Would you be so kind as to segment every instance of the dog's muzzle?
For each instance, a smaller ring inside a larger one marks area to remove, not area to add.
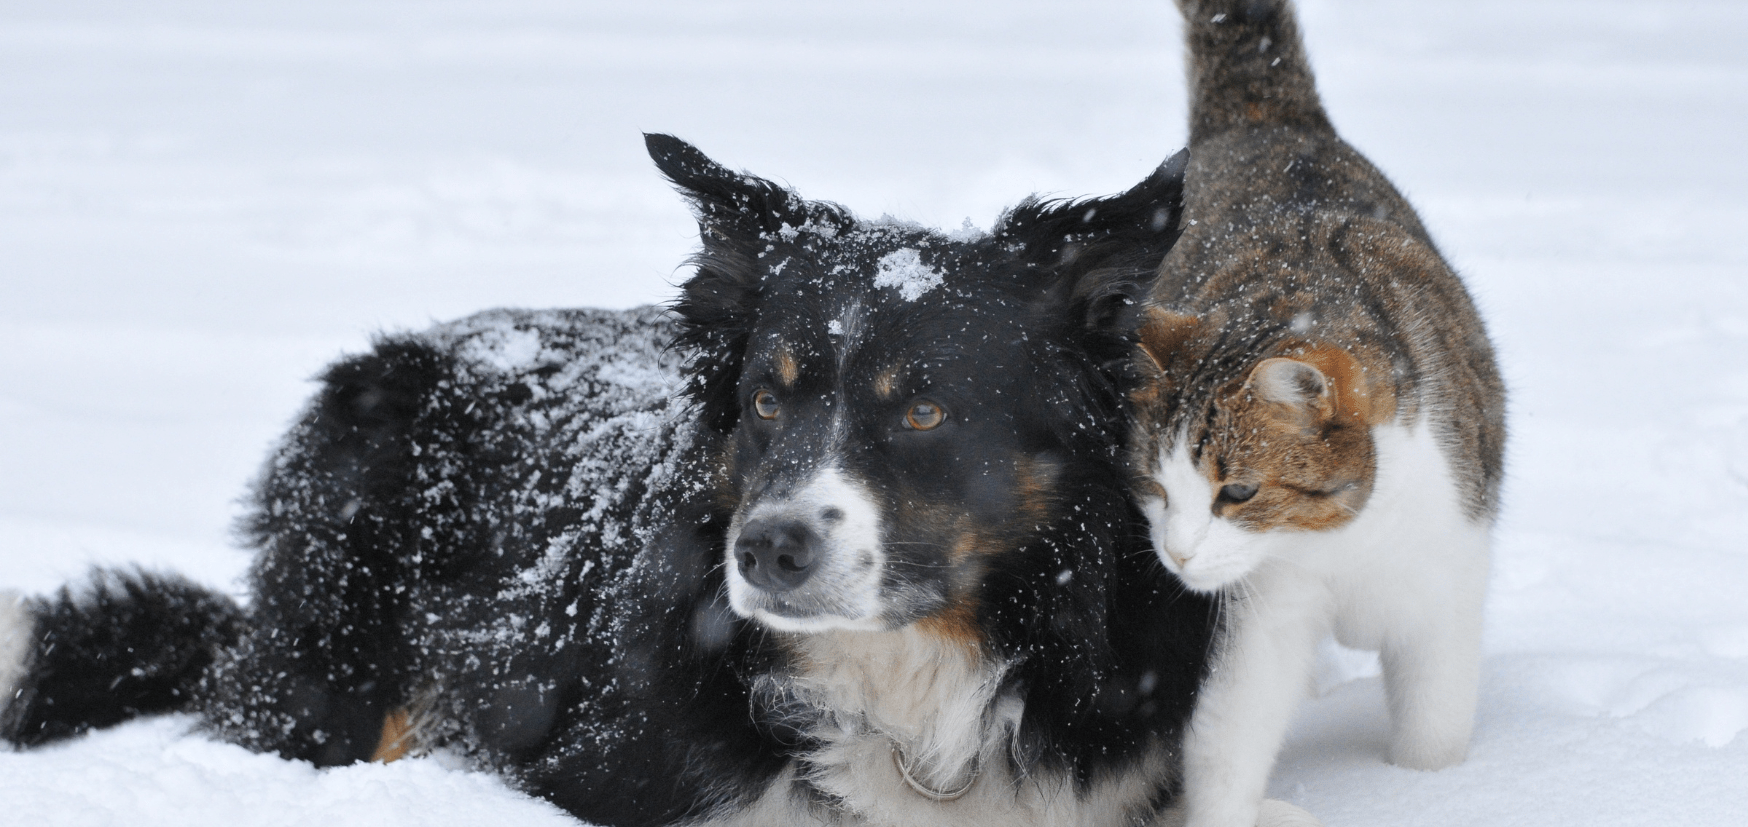
[[[865,485],[834,468],[824,468],[785,494],[752,502],[729,531],[727,554],[729,605],[738,614],[783,631],[815,631],[830,628],[883,629],[886,610],[881,594],[886,555],[881,540],[881,509]]]
[[[816,564],[823,556],[823,541],[808,523],[802,520],[778,518],[753,519],[742,527],[734,549],[738,571],[747,583],[767,593],[783,593],[792,591],[806,582],[816,570]]]

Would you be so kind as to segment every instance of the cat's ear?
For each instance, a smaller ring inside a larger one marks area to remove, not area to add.
[[[1155,307],[1143,309],[1141,325],[1138,332],[1138,348],[1157,372],[1163,373],[1174,356],[1194,334],[1200,323],[1199,317]]]
[[[1317,427],[1328,424],[1359,425],[1372,424],[1376,407],[1364,379],[1364,370],[1352,354],[1342,348],[1322,346],[1303,348],[1292,356],[1265,359],[1252,370],[1247,385],[1258,398],[1277,405],[1278,409],[1296,417],[1304,427]]]
[[[1312,426],[1327,420],[1334,410],[1333,396],[1327,377],[1314,365],[1293,358],[1276,357],[1263,360],[1252,370],[1247,385],[1256,397],[1299,417],[1301,425]]]

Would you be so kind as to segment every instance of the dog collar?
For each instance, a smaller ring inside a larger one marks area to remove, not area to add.
[[[980,774],[980,759],[974,759],[970,772],[963,785],[954,790],[946,791],[935,789],[919,781],[912,773],[912,766],[897,743],[893,741],[891,752],[894,764],[904,781],[914,792],[933,801],[944,802],[957,800],[967,794],[975,784]]]

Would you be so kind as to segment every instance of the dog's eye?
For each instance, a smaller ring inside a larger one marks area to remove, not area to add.
[[[764,389],[759,389],[753,396],[752,404],[754,412],[760,419],[767,420],[775,419],[780,411],[780,405],[774,393]]]
[[[922,431],[932,430],[942,424],[945,419],[945,412],[943,408],[931,402],[924,401],[913,404],[906,414],[905,419],[906,425],[912,429]]]
[[[1230,503],[1243,503],[1253,498],[1258,491],[1258,485],[1246,483],[1242,484],[1235,483],[1223,486],[1219,492],[1218,497],[1221,502]]]

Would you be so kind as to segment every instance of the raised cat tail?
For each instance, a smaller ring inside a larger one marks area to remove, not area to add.
[[[1319,99],[1290,0],[1177,0],[1185,19],[1191,98],[1190,146],[1232,128],[1282,126],[1332,133],[1333,129]]]
[[[197,683],[220,649],[237,641],[245,622],[241,608],[230,598],[177,577],[132,571],[94,570],[87,585],[64,587],[54,596],[31,598],[0,592],[0,741],[19,747],[34,746],[140,716],[189,709]]]

